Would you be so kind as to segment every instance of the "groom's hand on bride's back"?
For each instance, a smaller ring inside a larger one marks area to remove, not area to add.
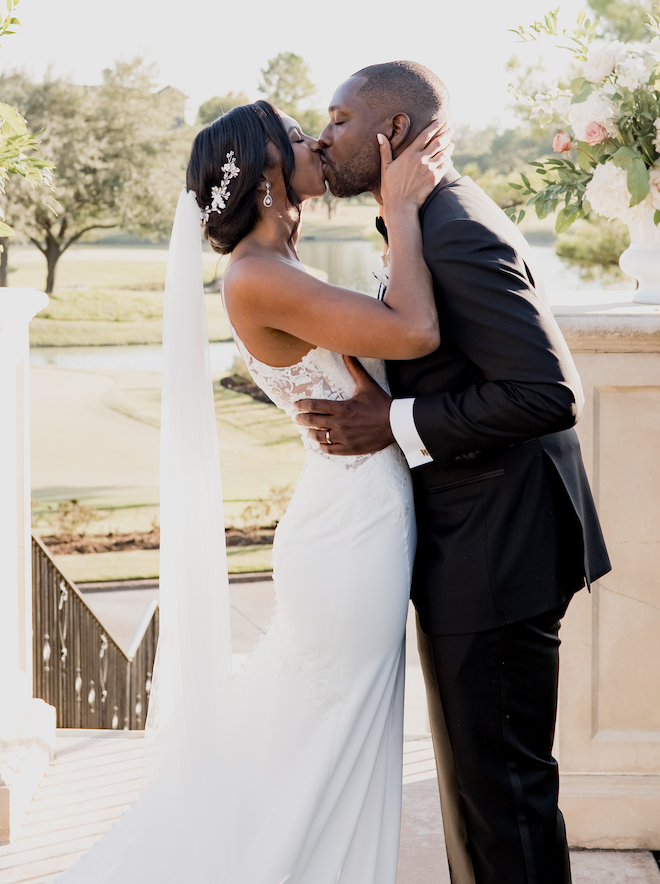
[[[342,401],[319,399],[304,399],[296,403],[297,412],[296,421],[305,428],[309,437],[318,443],[326,453],[346,456],[370,453],[383,449],[395,441],[391,430],[389,416],[391,398],[371,377],[356,359],[344,356],[344,360],[357,385],[355,393],[350,399]]]

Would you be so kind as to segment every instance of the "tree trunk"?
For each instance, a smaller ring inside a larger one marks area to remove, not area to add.
[[[0,255],[0,287],[7,287],[8,283],[8,259],[9,237],[0,237],[0,246],[2,246],[2,251]]]
[[[53,238],[47,242],[46,254],[47,266],[47,276],[45,292],[50,295],[54,290],[56,267],[58,261],[62,253],[58,244]]]

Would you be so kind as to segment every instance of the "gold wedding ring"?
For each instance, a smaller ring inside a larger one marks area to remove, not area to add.
[[[326,439],[326,443],[329,445],[333,444],[330,438],[330,430],[326,430],[325,435]]]

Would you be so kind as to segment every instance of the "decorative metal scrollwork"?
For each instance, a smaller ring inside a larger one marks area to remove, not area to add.
[[[158,633],[158,619],[157,606],[144,621],[142,635],[131,658],[115,643],[86,602],[84,597],[59,569],[55,561],[38,537],[32,536],[33,623],[33,659],[34,697],[41,697],[57,709],[57,727],[96,727],[112,729],[143,728],[150,695],[154,692],[154,659]]]
[[[69,592],[68,588],[62,579],[59,584],[60,594],[58,604],[58,626],[61,650],[60,653],[60,661],[62,669],[66,667],[66,661],[68,653],[67,645],[68,627],[68,606]]]
[[[48,633],[45,633],[43,637],[42,657],[44,665],[44,672],[50,672],[50,668],[49,661],[50,663],[51,653],[50,638]]]
[[[101,646],[99,654],[100,664],[100,669],[101,703],[104,708],[108,693],[106,687],[107,683],[108,663],[108,655],[107,653],[109,644],[106,635],[102,633],[101,638]]]

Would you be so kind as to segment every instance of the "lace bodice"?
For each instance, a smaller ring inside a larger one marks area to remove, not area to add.
[[[296,364],[283,367],[270,366],[253,358],[232,327],[233,335],[240,353],[255,382],[271,399],[281,409],[293,418],[295,412],[294,405],[296,401],[309,398],[339,400],[349,399],[355,391],[355,383],[340,354],[318,347],[311,350]],[[366,370],[382,388],[389,392],[383,360],[363,357],[360,361]],[[299,427],[304,445],[308,451],[312,451],[329,458],[317,443],[311,440],[303,428]],[[336,458],[332,457],[333,461],[340,460],[347,466],[353,466],[371,455],[356,456]]]

